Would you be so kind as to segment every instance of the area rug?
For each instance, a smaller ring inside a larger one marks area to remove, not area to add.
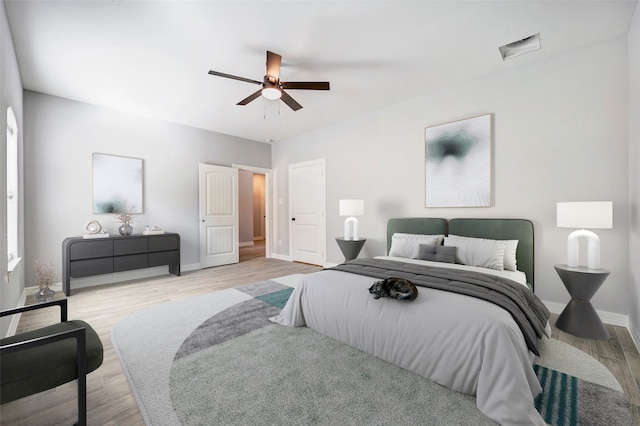
[[[477,410],[474,397],[454,392],[407,371],[303,327],[291,328],[273,324],[267,320],[281,310],[300,276],[294,275],[152,307],[125,317],[113,329],[112,340],[145,422],[150,425],[431,425],[491,425],[496,424]],[[547,423],[554,425],[630,425],[631,421],[626,398],[615,378],[602,364],[577,349],[556,340],[545,339],[541,357],[536,360],[535,370],[545,390],[536,400],[536,407]]]

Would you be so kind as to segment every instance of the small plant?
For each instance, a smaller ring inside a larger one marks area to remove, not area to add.
[[[46,290],[57,282],[57,275],[56,271],[55,266],[52,262],[47,265],[43,265],[36,261],[34,266],[35,272],[35,279],[38,285],[39,291],[42,292]]]

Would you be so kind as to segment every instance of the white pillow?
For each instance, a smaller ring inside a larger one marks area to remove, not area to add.
[[[513,271],[517,271],[516,253],[519,240],[494,240],[478,238],[466,237],[451,234],[447,236],[452,239],[464,239],[477,240],[498,241],[505,244],[505,248],[503,265],[505,270]]]
[[[492,240],[444,237],[444,246],[453,246],[457,247],[456,261],[466,265],[476,266],[481,267],[498,270],[504,270],[504,259],[505,245],[502,241]]]
[[[389,256],[407,258],[418,259],[419,249],[420,244],[424,244],[441,245],[445,235],[431,235],[417,234],[395,233],[392,236],[392,243],[389,252]]]

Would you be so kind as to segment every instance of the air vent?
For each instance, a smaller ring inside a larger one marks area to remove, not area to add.
[[[522,39],[499,47],[499,50],[503,59],[504,60],[519,56],[536,50],[540,49],[540,38],[538,33]]]

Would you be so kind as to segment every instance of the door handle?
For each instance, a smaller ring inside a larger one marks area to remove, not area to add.
[[[294,221],[297,220],[295,218],[295,217],[290,220]]]

